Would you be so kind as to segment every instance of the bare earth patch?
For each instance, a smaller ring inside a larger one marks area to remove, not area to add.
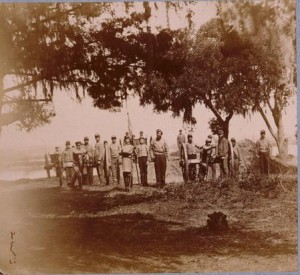
[[[178,180],[168,184],[165,189],[145,188],[135,185],[131,193],[126,193],[121,190],[98,186],[86,187],[80,192],[57,187],[57,179],[23,180],[12,182],[1,182],[0,205],[1,228],[0,241],[1,245],[0,264],[1,269],[10,274],[15,273],[129,273],[160,272],[267,271],[271,272],[284,271],[297,271],[297,175],[274,176],[274,180],[267,184],[262,180],[258,182],[231,182],[226,188],[218,183],[206,182],[183,185],[177,171],[170,164],[168,173]],[[219,211],[226,215],[229,229],[213,232],[206,227],[207,215]],[[10,249],[10,232],[15,232],[14,247],[16,254],[16,264],[8,263],[12,256]],[[275,182],[281,179],[281,184]],[[172,164],[177,167],[177,163]]]

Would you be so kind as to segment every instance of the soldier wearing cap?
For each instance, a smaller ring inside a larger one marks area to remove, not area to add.
[[[133,153],[134,148],[132,144],[130,144],[130,139],[129,137],[125,137],[125,143],[120,153],[122,157],[122,166],[124,182],[125,187],[125,191],[129,191],[132,187],[132,175],[133,165],[132,161]]]
[[[96,141],[94,151],[94,159],[98,177],[99,179],[100,185],[103,184],[104,186],[104,154],[105,152],[104,145],[100,140],[100,136],[97,132],[95,135],[95,137]]]
[[[76,181],[77,179],[78,181],[78,186],[81,191],[82,187],[82,182],[83,164],[83,158],[86,153],[85,149],[84,149],[80,146],[82,145],[81,141],[77,141],[75,144],[76,146],[73,150],[73,154],[74,170],[74,174],[70,185],[73,189]]]
[[[259,158],[259,162],[260,168],[262,174],[269,174],[269,166],[270,158],[272,154],[272,148],[271,144],[267,138],[264,136],[266,135],[265,130],[261,130],[260,135],[261,136],[259,140],[256,143],[257,157]]]
[[[129,132],[126,132],[123,140],[123,146],[125,143],[125,139],[128,138],[129,138],[131,142],[131,138]]]
[[[111,169],[111,165],[110,154],[109,150],[105,150],[104,153],[104,173],[106,184],[107,185],[109,185],[109,181]],[[103,141],[104,149],[107,148],[109,148],[108,142],[105,139],[104,143]]]
[[[233,153],[233,158],[231,162],[231,170],[230,168],[231,174],[232,176],[237,177],[239,174],[239,169],[241,158],[241,153],[239,147],[236,143],[236,139],[235,138],[231,138],[232,149]]]
[[[120,184],[120,161],[119,159],[121,150],[120,146],[116,141],[116,136],[112,136],[111,139],[112,141],[109,147],[110,158],[111,164],[112,176],[113,184]],[[124,139],[124,143],[127,138],[131,139],[129,138],[131,137],[125,137]]]
[[[63,165],[66,175],[66,181],[68,186],[70,185],[73,175],[73,150],[72,150],[70,141],[66,141],[66,147],[62,154],[62,159]]]
[[[186,136],[183,134],[181,128],[179,131],[179,135],[177,137],[177,145],[179,150],[181,149],[181,145],[186,142]]]
[[[189,160],[193,159],[197,159],[197,153],[199,152],[200,146],[199,146],[193,142],[193,138],[192,134],[188,134],[187,138],[188,140],[186,144],[185,145],[186,147],[187,157]],[[197,168],[196,164],[193,163],[189,165],[189,179],[191,180],[195,180],[197,175],[196,166]]]
[[[53,167],[55,168],[56,174],[56,175],[59,179],[60,186],[62,186],[62,171],[63,173],[62,166],[62,161],[61,154],[60,150],[58,146],[56,146],[55,149],[54,153],[50,155],[52,163],[53,163]]]
[[[166,142],[162,137],[163,132],[159,129],[156,132],[157,135],[155,139],[152,140],[150,147],[150,155],[151,157],[154,161],[156,178],[157,186],[162,188],[165,184],[165,178],[167,165],[168,153],[168,146]]]
[[[212,171],[212,179],[215,180],[215,166],[214,161],[213,150],[215,150],[216,146],[212,144],[212,140],[211,138],[207,138],[205,141],[205,146],[204,144],[201,148],[201,166],[200,168],[201,174],[203,177],[207,176],[209,169],[210,167]]]
[[[148,186],[147,170],[148,164],[149,151],[147,145],[144,143],[145,141],[143,137],[140,137],[139,139],[139,143],[136,148],[136,154],[138,158],[138,162],[140,171],[141,179],[141,184],[144,186]]]
[[[93,147],[89,144],[89,139],[88,137],[84,137],[84,143],[83,148],[85,149],[86,153],[84,154],[83,171],[83,185],[89,184],[90,185],[94,184],[93,183],[93,173],[94,155],[94,151]]]
[[[228,140],[224,137],[224,132],[221,128],[219,131],[218,129],[218,135],[219,137],[217,151],[217,156],[219,159],[219,163],[220,167],[221,177],[225,177],[228,176],[229,172],[229,161],[228,163],[229,157],[229,144]]]

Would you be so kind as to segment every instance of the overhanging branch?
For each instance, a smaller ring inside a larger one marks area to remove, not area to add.
[[[274,131],[266,115],[260,105],[258,108],[258,112],[259,111],[267,126],[271,134],[277,142],[277,136]]]

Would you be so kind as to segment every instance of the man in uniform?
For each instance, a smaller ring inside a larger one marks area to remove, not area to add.
[[[150,153],[151,157],[154,161],[156,178],[157,186],[161,187],[165,186],[165,178],[167,165],[168,153],[168,147],[166,142],[162,137],[163,132],[159,129],[156,131],[157,135],[156,139],[153,139],[150,146]]]
[[[120,184],[120,166],[119,168],[120,163],[119,159],[121,150],[120,146],[116,141],[116,136],[112,136],[111,138],[112,142],[109,147],[110,157],[112,173],[112,179],[114,184]],[[130,139],[129,137],[125,137],[124,139],[124,143],[128,138]]]
[[[111,165],[110,154],[109,150],[105,150],[104,153],[104,173],[106,184],[107,185],[109,185],[110,174],[111,170]],[[103,144],[104,144],[104,149],[107,148],[109,148],[109,145],[107,141],[105,140]]]
[[[141,184],[144,186],[148,186],[147,173],[147,169],[149,153],[147,145],[144,142],[144,138],[142,137],[139,138],[139,143],[136,148],[136,152],[138,159],[139,166],[141,178]]]
[[[233,158],[231,162],[231,170],[230,168],[231,174],[232,176],[237,177],[239,174],[239,169],[241,157],[241,155],[239,147],[236,143],[236,142],[235,138],[231,138],[232,149],[233,153]]]
[[[81,146],[82,143],[79,141],[78,140],[75,144],[76,146],[74,150],[73,151],[74,172],[74,174],[70,185],[73,189],[76,181],[77,180],[78,180],[78,184],[80,191],[82,188],[82,179],[83,161],[83,157],[86,152]]]
[[[208,139],[211,141],[210,145],[212,146],[211,155],[211,166],[212,176],[212,180],[215,180],[216,178],[216,173],[218,165],[218,163],[216,163],[217,159],[218,144],[219,138],[217,130],[213,130],[211,135],[208,135]]]
[[[100,185],[102,184],[104,185],[104,150],[104,145],[100,140],[100,136],[97,132],[97,134],[95,134],[96,144],[95,142],[94,159],[96,168],[99,180]]]
[[[212,174],[212,178],[214,181],[215,177],[215,171],[213,165],[215,165],[214,163],[215,157],[213,154],[213,150],[217,147],[214,145],[212,145],[212,139],[208,138],[207,138],[204,145],[201,148],[202,152],[201,157],[201,174],[204,180],[208,173],[208,170],[211,166]]]
[[[261,130],[260,134],[261,136],[259,140],[256,143],[257,157],[259,158],[259,162],[261,173],[264,174],[268,175],[269,173],[269,164],[272,153],[272,146],[268,139],[264,136],[266,135],[265,130]]]
[[[128,138],[131,140],[129,132],[126,132],[123,140],[123,146],[125,143],[125,139]]]
[[[84,166],[83,181],[83,185],[90,184],[88,185],[93,185],[93,173],[94,155],[94,151],[93,147],[89,144],[89,139],[88,137],[84,137],[84,144],[83,148],[85,149],[86,153],[84,156]]]
[[[227,177],[229,172],[228,164],[229,150],[229,144],[228,140],[224,137],[224,132],[221,128],[218,132],[219,139],[218,143],[217,154],[218,159],[219,157],[219,161],[221,176],[223,177]]]
[[[132,172],[133,168],[132,157],[134,148],[132,144],[130,144],[130,140],[129,137],[126,137],[125,139],[125,143],[120,153],[122,157],[122,166],[123,174],[125,189],[127,192],[132,188]]]
[[[187,135],[188,140],[186,144],[186,148],[187,156],[188,160],[197,159],[197,153],[200,148],[200,147],[193,142],[193,138],[192,134],[188,134],[188,137]],[[197,167],[195,163],[189,165],[189,175],[188,175],[190,180],[195,180],[197,176],[197,172],[196,169]]]
[[[62,163],[61,154],[58,146],[56,146],[55,149],[54,153],[52,155],[53,161],[53,165],[55,169],[56,173],[56,175],[59,179],[60,186],[62,186],[62,171],[63,173],[62,167]]]
[[[66,141],[66,147],[62,154],[62,159],[63,165],[66,175],[66,180],[68,187],[70,184],[72,179],[73,173],[73,150],[72,150],[70,141]]]
[[[144,138],[144,134],[143,131],[140,131],[139,135],[140,133],[139,139],[142,138]]]
[[[181,148],[181,144],[186,142],[186,138],[184,134],[183,135],[181,128],[179,131],[179,135],[177,137],[177,144],[179,151]]]

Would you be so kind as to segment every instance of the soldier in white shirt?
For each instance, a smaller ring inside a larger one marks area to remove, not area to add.
[[[139,143],[136,148],[136,152],[138,159],[139,166],[141,178],[141,184],[144,186],[148,186],[147,171],[148,161],[149,151],[147,145],[144,143],[145,141],[143,137],[140,137],[139,139]]]
[[[68,186],[70,185],[73,175],[73,150],[72,150],[70,141],[66,141],[66,147],[62,154],[62,159],[63,165],[66,175],[66,181]]]
[[[112,175],[112,179],[114,184],[120,184],[120,166],[119,168],[120,163],[119,159],[121,150],[120,146],[116,141],[116,136],[112,136],[111,138],[112,142],[109,147],[110,156]],[[125,143],[125,138],[124,141]]]
[[[98,133],[94,135],[96,140],[94,151],[94,160],[100,185],[103,184],[104,186],[104,150],[105,152],[104,145],[100,140],[100,136]]]
[[[162,137],[163,132],[159,129],[156,131],[157,135],[156,139],[153,139],[151,143],[150,149],[150,153],[151,157],[154,161],[156,178],[156,182],[158,187],[162,188],[165,184],[165,178],[167,165],[168,153],[168,146],[166,142]]]
[[[261,173],[264,174],[268,175],[269,173],[269,166],[270,158],[272,154],[272,148],[271,144],[267,138],[265,136],[265,130],[261,130],[260,135],[261,135],[260,139],[256,142],[257,155],[259,158],[259,162]]]
[[[94,156],[94,151],[93,147],[89,144],[89,139],[88,137],[84,137],[84,143],[83,148],[85,149],[86,153],[84,156],[84,160],[83,167],[84,165],[83,180],[83,185],[87,184],[92,185],[93,185],[93,174]]]

